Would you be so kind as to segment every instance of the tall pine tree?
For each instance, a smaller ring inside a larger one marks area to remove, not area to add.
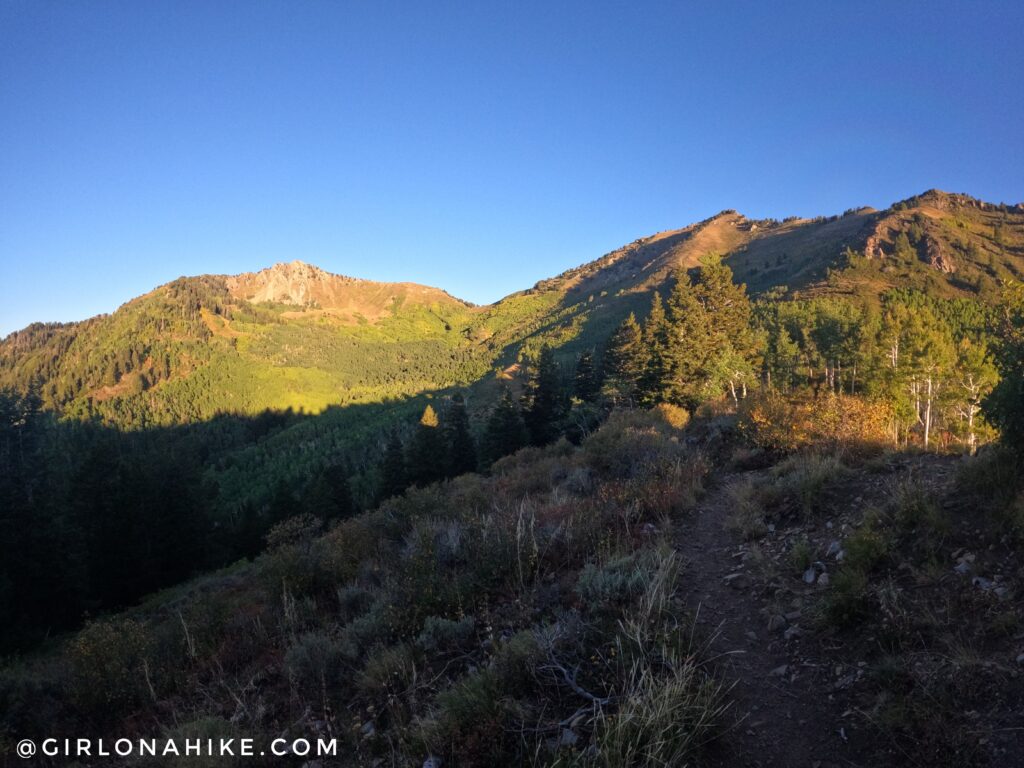
[[[528,385],[525,401],[526,405],[524,416],[531,443],[540,446],[553,441],[559,435],[559,422],[565,411],[560,372],[551,347],[545,344],[540,353]]]
[[[483,445],[484,458],[489,464],[524,447],[528,442],[528,434],[517,406],[509,389],[506,388],[502,397],[489,418],[484,436]]]
[[[455,394],[450,401],[444,415],[443,428],[447,457],[446,475],[452,477],[476,470],[478,462],[476,446],[471,430],[464,399],[460,394]]]
[[[673,383],[673,367],[671,339],[671,329],[660,294],[655,292],[652,298],[651,310],[643,326],[643,344],[646,352],[643,370],[638,381],[638,400],[646,405],[664,401],[669,399]]]
[[[436,411],[429,403],[425,408],[416,428],[408,450],[407,466],[410,482],[418,486],[424,486],[441,479],[445,476],[447,454],[444,437]]]
[[[600,394],[600,380],[592,351],[586,349],[578,357],[574,374],[573,389],[574,396],[584,402],[595,402]]]
[[[629,315],[611,336],[603,356],[604,390],[613,402],[631,402],[635,399],[639,381],[645,366],[645,349],[643,343],[642,330],[633,313]]]
[[[381,475],[377,493],[377,497],[379,501],[401,494],[409,484],[409,479],[406,464],[404,447],[397,429],[393,429],[389,436],[381,469]]]

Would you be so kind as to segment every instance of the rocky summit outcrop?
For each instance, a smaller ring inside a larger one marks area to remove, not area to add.
[[[298,308],[324,310],[342,314],[357,315],[371,320],[381,317],[398,305],[467,305],[461,301],[440,289],[408,282],[390,283],[360,279],[328,272],[313,265],[298,260],[286,263],[279,263],[261,271],[223,277],[231,297],[255,303],[265,302],[292,305]]]

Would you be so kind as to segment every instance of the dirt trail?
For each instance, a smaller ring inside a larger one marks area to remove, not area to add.
[[[836,695],[831,697],[833,679],[830,665],[817,662],[812,646],[816,642],[807,631],[786,641],[782,628],[768,629],[769,615],[762,611],[777,595],[761,593],[757,578],[738,577],[739,586],[729,583],[725,577],[745,573],[746,565],[740,557],[741,542],[722,525],[728,514],[727,484],[744,473],[723,476],[681,527],[676,546],[685,561],[684,589],[689,610],[698,612],[698,624],[710,641],[710,654],[718,658],[718,673],[723,680],[736,683],[730,694],[735,704],[726,719],[732,728],[711,747],[706,765],[716,767],[832,768],[871,765],[862,755],[867,745],[857,743],[867,735],[857,730],[852,716],[843,717],[845,708]],[[783,597],[793,627],[801,624],[793,594]]]

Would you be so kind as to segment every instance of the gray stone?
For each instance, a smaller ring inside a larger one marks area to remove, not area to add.
[[[821,573],[817,580],[818,587],[827,587],[829,583],[829,573]]]
[[[723,580],[726,584],[735,589],[742,590],[748,588],[750,584],[749,578],[743,573],[735,573],[726,576]]]
[[[810,567],[804,572],[803,577],[803,581],[808,584],[812,584],[816,581],[817,574],[814,568]]]
[[[769,618],[768,625],[768,631],[778,631],[783,629],[787,626],[787,621],[785,617],[779,614],[774,614]]]
[[[775,668],[770,672],[770,676],[775,677],[784,677],[788,673],[789,669],[788,663]]]
[[[801,636],[803,631],[797,626],[792,626],[785,630],[784,635],[784,640],[789,641]]]
[[[443,759],[440,757],[432,756],[428,756],[424,762],[421,768],[441,768],[443,764]]]

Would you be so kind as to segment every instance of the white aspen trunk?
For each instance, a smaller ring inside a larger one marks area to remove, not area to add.
[[[926,406],[924,424],[924,444],[926,451],[929,445],[931,421],[933,384],[931,375],[926,380]]]
[[[968,442],[969,446],[969,455],[974,456],[976,453],[976,436],[974,432],[974,418],[976,410],[976,407],[973,403],[968,406],[968,424],[969,438]]]

